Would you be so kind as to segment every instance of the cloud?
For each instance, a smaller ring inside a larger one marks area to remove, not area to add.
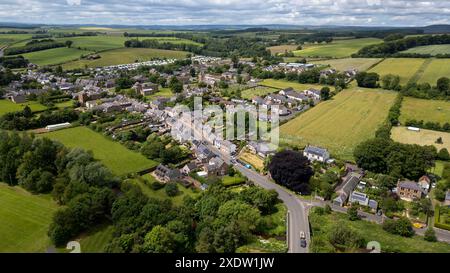
[[[411,0],[276,0],[155,0],[136,0],[130,1],[116,0],[0,0],[0,21],[32,23],[67,24],[130,24],[149,25],[224,24],[284,24],[307,25],[375,25],[402,26],[426,25],[438,23],[450,23],[450,0],[433,1]]]

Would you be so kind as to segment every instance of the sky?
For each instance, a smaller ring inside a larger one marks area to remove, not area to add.
[[[434,24],[450,24],[450,0],[425,1],[417,0],[405,1],[399,0],[251,0],[0,0],[0,22],[40,23],[45,24],[90,24],[149,25],[198,25],[221,24],[231,25],[244,24],[254,25],[271,24],[319,25],[390,26],[422,26]]]

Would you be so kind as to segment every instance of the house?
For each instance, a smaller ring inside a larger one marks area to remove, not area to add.
[[[289,92],[293,92],[295,90],[291,87],[287,87],[289,88],[283,89],[280,91],[279,92],[280,95],[287,96],[288,91]]]
[[[265,97],[269,100],[279,104],[284,104],[286,100],[286,97],[283,96],[278,94],[270,94]]]
[[[10,97],[11,101],[17,104],[20,103],[25,103],[26,101],[26,96],[23,94],[15,94]]]
[[[356,187],[360,182],[361,176],[360,174],[354,173],[350,173],[352,174],[348,175],[341,189],[337,192],[340,195],[334,199],[333,202],[336,205],[340,206],[344,206],[345,203],[349,197],[351,193]]]
[[[252,104],[258,105],[262,105],[264,103],[264,99],[258,96],[254,97],[252,100]]]
[[[419,187],[420,186],[425,194],[428,193],[431,187],[431,181],[429,177],[425,175],[418,180]]]
[[[310,97],[316,100],[320,100],[321,99],[320,90],[312,89],[308,89],[304,91],[305,94]]]
[[[304,149],[303,154],[303,155],[309,159],[311,161],[327,162],[330,158],[330,154],[329,153],[326,149],[318,147],[312,146],[308,146]]]
[[[169,101],[169,98],[158,98],[150,102],[150,105],[153,109],[162,110],[165,108],[165,104]]]
[[[191,162],[187,164],[181,169],[181,173],[185,175],[187,175],[198,168],[196,163],[192,162]]]
[[[195,152],[197,159],[201,162],[206,162],[210,160],[214,155],[211,150],[208,149],[205,145],[201,144],[196,148]]]
[[[156,84],[149,82],[145,83],[141,83],[137,82],[132,88],[139,94],[143,95],[141,96],[146,96],[154,94],[154,93],[158,92],[158,84]]]
[[[419,184],[413,181],[406,180],[404,181],[399,181],[397,185],[397,193],[400,197],[403,200],[407,201],[411,201],[416,199],[420,199],[423,197],[424,193],[423,189],[419,186]]]
[[[214,145],[223,152],[232,155],[230,154],[234,154],[236,151],[236,145],[227,140],[216,139],[214,142]]]
[[[205,170],[208,174],[209,175],[223,176],[227,173],[228,167],[228,166],[221,158],[217,157],[214,157],[210,159],[207,165],[205,165]]]
[[[368,206],[369,202],[369,199],[367,195],[366,194],[355,191],[353,191],[350,195],[349,199],[349,203],[354,204],[352,203],[357,203],[360,205],[364,206]]]
[[[155,177],[160,181],[165,183],[177,180],[179,177],[180,179],[180,171],[177,169],[172,169],[164,165],[160,164],[156,169],[154,172]]]
[[[291,112],[283,105],[276,105],[278,109],[277,112],[279,116],[288,116]]]
[[[290,99],[292,99],[300,102],[307,101],[308,99],[308,97],[304,94],[297,92],[293,90],[292,90],[285,92],[285,96]]]
[[[251,141],[247,146],[251,153],[256,154],[264,158],[268,156],[269,155],[274,154],[276,151],[276,147],[266,142],[261,142]]]

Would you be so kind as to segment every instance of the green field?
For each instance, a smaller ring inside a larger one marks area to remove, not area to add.
[[[125,37],[119,36],[100,36],[91,36],[77,37],[59,38],[55,41],[65,41],[69,40],[73,41],[72,47],[75,48],[81,47],[79,48],[90,51],[98,51],[122,48],[124,47],[124,42],[129,39]]]
[[[324,57],[339,58],[348,57],[355,53],[360,49],[366,46],[373,44],[381,43],[382,40],[374,38],[364,38],[360,39],[336,40],[329,44],[306,44],[302,50],[293,51],[296,56],[307,57]]]
[[[41,135],[58,141],[69,147],[79,147],[93,152],[95,158],[101,161],[102,163],[116,174],[121,175],[137,172],[152,168],[158,164],[157,162],[147,159],[142,155],[133,151],[129,150],[120,144],[108,139],[102,135],[85,127],[76,127],[48,133]]]
[[[62,48],[57,48],[39,51],[31,52],[32,53],[20,54],[27,59],[32,63],[43,66],[44,65],[52,65],[59,64],[78,59],[83,55],[87,55],[91,52],[74,48],[60,47]]]
[[[450,244],[442,242],[427,242],[420,236],[414,236],[411,238],[407,238],[391,234],[383,230],[381,225],[367,221],[360,220],[358,221],[349,221],[347,214],[338,213],[334,213],[327,215],[319,215],[313,212],[310,216],[310,220],[313,236],[313,242],[317,238],[327,241],[332,230],[337,224],[341,224],[347,226],[351,229],[359,234],[366,242],[375,241],[379,242],[381,246],[381,252],[394,253],[422,253],[426,252],[431,253],[450,253]],[[322,252],[319,248],[317,252]]]
[[[412,78],[421,67],[426,59],[410,58],[390,58],[383,61],[370,70],[370,72],[374,72],[378,73],[381,77],[388,74],[392,74],[400,76],[400,83],[405,84]]]
[[[445,44],[441,45],[434,45],[422,46],[411,48],[405,51],[400,52],[404,53],[423,54],[429,54],[434,56],[440,54],[450,54],[450,45],[448,44]]]
[[[112,240],[113,236],[114,227],[110,225],[102,225],[104,226],[99,226],[90,231],[84,235],[78,240],[80,244],[81,252],[84,253],[104,253],[105,247]]]
[[[50,196],[45,195],[33,195],[18,187],[10,187],[3,183],[0,183],[0,239],[0,252],[45,252],[47,247],[50,243],[47,233],[53,214],[57,210],[57,205],[51,201]]]
[[[10,112],[22,111],[26,105],[28,105],[32,111],[42,111],[46,109],[47,108],[43,105],[42,105],[37,102],[29,102],[21,104],[17,104],[12,102],[12,101],[5,99],[0,99],[0,116]]]
[[[381,58],[345,58],[341,59],[334,59],[319,61],[314,61],[311,63],[322,65],[328,65],[335,69],[339,71],[344,71],[352,69],[355,69],[359,71],[365,71],[370,68],[374,65],[382,60]]]
[[[4,46],[9,44],[16,43],[23,40],[30,39],[32,35],[33,34],[0,34],[0,47]]]
[[[418,80],[420,82],[426,82],[430,84],[431,86],[435,86],[437,82],[438,79],[442,77],[446,77],[450,78],[450,59],[433,59],[428,65]]]
[[[270,93],[273,93],[278,91],[281,89],[264,86],[257,86],[257,87],[246,89],[241,92],[241,94],[242,98],[250,100],[251,99],[256,96],[264,96]]]
[[[323,86],[316,84],[303,84],[296,82],[292,82],[284,80],[283,80],[266,79],[259,83],[259,85],[274,88],[279,90],[291,87],[295,89],[293,90],[301,91],[312,88],[320,90]]]
[[[99,54],[101,57],[100,59],[92,60],[87,60],[85,59],[67,63],[63,65],[63,69],[72,69],[88,67],[98,67],[131,63],[138,61],[138,62],[147,61],[156,58],[173,58],[178,59],[185,58],[188,52],[167,50],[144,48],[122,48],[120,49],[112,50],[103,52]]]
[[[417,144],[422,146],[429,145],[435,146],[439,150],[443,148],[450,150],[450,133],[421,129],[420,132],[411,131],[404,127],[392,127],[391,138],[398,142],[408,144]],[[440,136],[443,140],[443,144],[437,144],[436,141]]]
[[[274,55],[281,53],[285,53],[287,50],[287,52],[294,51],[296,50],[298,46],[296,45],[281,45],[277,46],[274,46],[266,48]]]
[[[280,142],[297,146],[304,146],[308,144],[321,146],[329,149],[334,156],[338,156],[350,160],[353,158],[353,150],[360,142],[373,137],[376,130],[382,122],[386,119],[388,112],[396,97],[396,93],[389,91],[373,89],[352,88],[345,90],[334,96],[332,100],[322,102],[318,105],[285,124],[280,127]]]
[[[169,98],[173,96],[174,95],[170,88],[159,88],[158,92],[157,92],[154,94],[145,97],[151,100],[156,98],[161,97]]]
[[[198,196],[199,192],[195,190],[187,188],[179,184],[176,184],[180,192],[177,196],[169,197],[166,193],[164,188],[157,190],[153,190],[150,186],[151,183],[156,182],[156,179],[150,174],[148,174],[141,177],[148,182],[145,183],[142,179],[130,179],[129,181],[139,186],[144,194],[149,197],[159,199],[170,199],[173,203],[173,204],[177,206],[181,205],[185,196],[189,196],[193,197]]]
[[[401,111],[400,122],[404,124],[408,120],[423,120],[426,122],[437,122],[442,125],[447,122],[450,122],[450,102],[441,100],[430,100],[420,99],[409,97],[405,97],[402,103]]]

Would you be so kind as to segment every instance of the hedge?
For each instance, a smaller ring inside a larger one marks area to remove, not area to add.
[[[440,207],[438,204],[435,208],[435,217],[434,226],[437,228],[448,230],[450,231],[450,225],[446,224],[440,223]]]

